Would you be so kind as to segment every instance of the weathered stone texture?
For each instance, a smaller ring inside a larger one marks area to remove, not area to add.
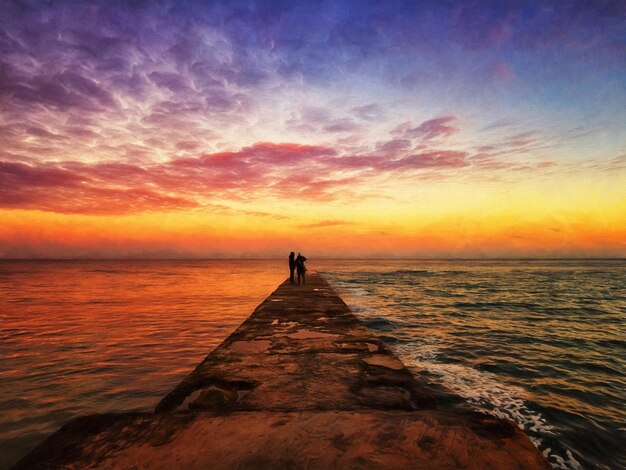
[[[16,468],[147,468],[152,469],[311,468],[548,469],[547,463],[529,440],[513,423],[475,412],[436,410],[435,396],[419,382],[386,345],[361,323],[322,277],[314,275],[308,277],[306,286],[283,284],[259,306],[249,318],[158,404],[154,414],[110,414],[78,418],[64,426],[18,463]]]
[[[184,381],[162,400],[156,408],[157,412],[185,411],[189,408],[206,411],[273,410],[279,411],[389,409],[413,410],[435,408],[435,397],[423,388],[384,343],[362,324],[322,277],[313,274],[304,287],[285,282],[257,308],[249,318],[202,362]]]

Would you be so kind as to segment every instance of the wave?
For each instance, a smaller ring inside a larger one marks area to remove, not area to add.
[[[94,269],[92,270],[87,270],[87,272],[96,273],[119,274],[122,273],[126,273],[129,271],[114,269]]]
[[[385,318],[379,317],[371,317],[362,319],[365,324],[371,328],[376,331],[389,331],[394,330],[398,325],[394,322]]]
[[[435,275],[440,273],[439,271],[427,270],[416,270],[406,269],[402,269],[400,270],[396,270],[383,273],[383,274],[388,275]]]
[[[426,373],[433,384],[443,387],[446,391],[463,399],[466,404],[476,410],[501,418],[511,420],[525,432],[551,464],[552,468],[567,470],[578,470],[583,468],[581,464],[570,451],[558,442],[555,429],[540,412],[534,409],[531,403],[524,398],[527,394],[523,388],[501,382],[498,376],[489,372],[479,371],[465,365],[435,362],[438,356],[436,345],[432,343],[422,343],[416,349],[415,344],[397,344],[392,347],[416,374]]]
[[[467,274],[471,271],[459,270],[437,270],[404,269],[389,271],[382,274],[389,275],[412,275],[435,276],[450,275],[450,276]]]

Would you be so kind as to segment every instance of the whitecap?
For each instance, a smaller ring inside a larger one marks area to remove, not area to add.
[[[434,384],[442,386],[454,394],[463,398],[471,408],[501,418],[510,420],[527,433],[529,437],[548,459],[553,468],[577,470],[583,468],[568,449],[564,456],[557,451],[544,445],[544,438],[556,438],[557,434],[554,426],[550,425],[541,413],[529,407],[525,398],[526,392],[523,388],[510,384],[502,383],[496,374],[477,370],[465,365],[436,362],[438,351],[437,342],[422,342],[415,344],[396,345],[394,349],[406,364],[417,372],[427,372]]]

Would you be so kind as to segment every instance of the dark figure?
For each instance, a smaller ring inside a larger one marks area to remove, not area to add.
[[[296,268],[296,263],[294,258],[296,253],[292,252],[291,252],[289,256],[289,264],[290,276],[289,280],[291,284],[294,284],[295,282],[294,276],[294,272]]]
[[[296,259],[295,260],[295,264],[297,273],[297,277],[298,285],[300,285],[302,279],[302,284],[305,284],[305,277],[306,267],[304,263],[307,259],[307,258],[298,253],[298,255]]]

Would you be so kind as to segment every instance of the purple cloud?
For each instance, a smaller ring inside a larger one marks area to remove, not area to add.
[[[388,172],[409,172],[422,169],[449,170],[469,165],[466,153],[448,150],[438,150],[402,156],[363,155],[341,156],[332,147],[262,142],[236,151],[205,154],[195,157],[183,157],[160,163],[123,163],[119,162],[91,163],[68,161],[53,163],[0,163],[0,206],[30,208],[62,212],[99,213],[125,213],[149,210],[174,210],[211,205],[210,200],[216,197],[242,201],[271,197],[327,201],[357,190],[363,191],[362,184],[373,176]]]
[[[547,168],[536,163],[550,160],[540,152],[557,142],[541,124],[541,132],[516,128],[511,122],[525,122],[522,107],[559,112],[568,128],[601,128],[604,122],[620,122],[624,101],[624,2],[571,2],[546,5],[530,2],[366,2],[355,7],[354,3],[264,2],[101,2],[0,2],[0,148],[3,208],[23,202],[51,210],[73,210],[98,211],[116,203],[124,211],[205,206],[216,196],[247,201],[259,196],[329,200],[374,176],[387,174],[437,178],[470,168],[481,172]],[[477,144],[459,129],[477,103],[486,103],[490,115],[472,115],[472,126],[490,133]],[[408,119],[417,112],[435,118],[401,124],[385,137],[395,120]],[[262,143],[274,136],[311,145]],[[582,135],[562,132],[563,140]]]
[[[456,120],[453,116],[445,116],[425,121],[417,127],[406,129],[404,136],[411,138],[421,138],[427,140],[433,139],[439,137],[447,137],[457,132],[457,129],[449,124]]]

